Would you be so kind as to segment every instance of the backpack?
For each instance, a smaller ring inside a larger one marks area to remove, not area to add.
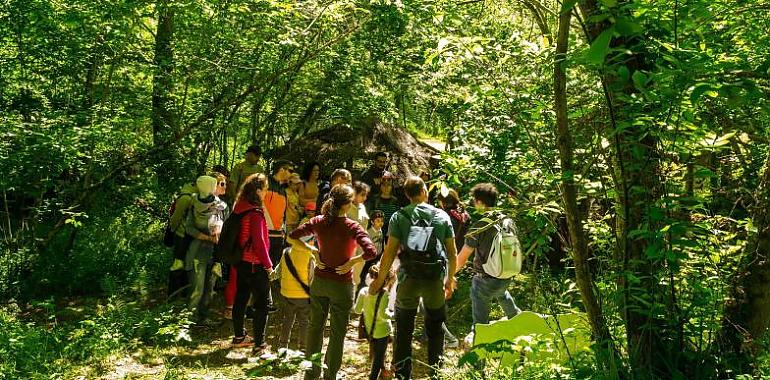
[[[437,236],[435,234],[435,228],[431,226],[431,221],[435,218],[436,210],[433,211],[429,220],[419,219],[413,220],[407,212],[402,209],[398,212],[408,219],[411,223],[408,235],[406,241],[401,243],[401,252],[399,256],[404,273],[409,277],[417,278],[427,280],[434,280],[443,278],[445,266],[445,258],[439,251],[439,244]]]
[[[171,229],[170,222],[173,215],[176,209],[177,203],[179,199],[183,196],[192,196],[192,193],[181,193],[175,198],[169,208],[168,214],[168,218],[166,226],[164,233],[163,242],[165,246],[169,247],[173,247],[174,243],[175,231]]]
[[[262,209],[254,208],[240,213],[232,213],[224,222],[215,251],[215,259],[222,260],[227,264],[234,265],[241,261],[245,249],[252,244],[249,234],[249,239],[243,247],[239,243],[239,238],[242,220],[253,211],[263,213]]]
[[[510,217],[503,216],[496,221],[486,217],[480,220],[486,222],[493,226],[496,231],[490,250],[485,263],[482,266],[485,273],[493,277],[501,279],[507,279],[512,277],[521,271],[523,256],[520,242],[518,238],[518,232],[514,222]]]

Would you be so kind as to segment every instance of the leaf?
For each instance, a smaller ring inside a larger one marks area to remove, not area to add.
[[[623,83],[627,82],[630,78],[630,72],[627,66],[623,65],[618,68],[617,73],[619,78],[620,78]]]
[[[441,38],[438,43],[437,50],[441,51],[442,50],[449,44],[449,40],[446,38]]]
[[[635,23],[628,18],[622,17],[617,19],[615,23],[615,30],[620,34],[624,36],[628,36],[640,33],[643,30],[639,24]]]
[[[617,0],[600,0],[600,2],[604,5],[609,8],[615,7],[617,4]]]
[[[690,96],[690,100],[693,104],[697,102],[698,100],[705,92],[713,90],[713,88],[711,84],[707,83],[698,83],[694,88]]]
[[[633,73],[632,78],[635,87],[641,91],[644,91],[645,89],[648,78],[647,75],[642,72],[638,70]]]
[[[586,54],[586,58],[589,63],[595,65],[601,65],[604,61],[605,57],[609,51],[609,44],[615,31],[613,26],[604,31],[593,41]]]

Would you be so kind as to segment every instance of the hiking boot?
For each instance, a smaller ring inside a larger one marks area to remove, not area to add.
[[[244,335],[244,336],[237,337],[233,337],[231,344],[231,347],[236,348],[246,347],[251,346],[254,342],[253,343],[253,338],[248,335]]]

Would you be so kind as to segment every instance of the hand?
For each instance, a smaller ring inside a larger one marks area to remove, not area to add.
[[[317,268],[321,270],[325,270],[327,266],[322,262],[317,250],[313,252],[313,254],[315,258],[315,264]]]
[[[335,269],[336,273],[340,275],[344,275],[351,271],[352,269],[359,261],[357,257],[354,257]]]
[[[382,287],[383,285],[383,277],[379,277],[373,281],[371,283],[368,288],[370,296],[371,295],[377,295]]]
[[[222,267],[220,263],[214,263],[212,269],[212,274],[216,276],[221,278],[222,276]]]
[[[209,235],[209,241],[210,241],[214,244],[218,244],[219,234],[214,234],[216,235]]]
[[[450,299],[452,296],[456,288],[456,281],[455,277],[451,276],[446,279],[444,287],[445,297],[445,299]]]

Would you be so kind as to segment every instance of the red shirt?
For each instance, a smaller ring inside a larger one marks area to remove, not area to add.
[[[296,239],[315,234],[317,239],[320,258],[326,268],[322,270],[316,266],[315,274],[323,278],[343,282],[352,282],[352,270],[344,275],[340,275],[335,272],[336,267],[340,266],[348,261],[353,257],[357,244],[363,249],[363,258],[368,261],[376,257],[377,253],[376,249],[366,232],[358,223],[346,217],[335,217],[332,222],[328,224],[328,216],[322,215],[313,218],[290,233],[290,237]]]
[[[239,244],[244,247],[242,261],[262,266],[269,270],[273,267],[269,255],[269,245],[268,230],[262,208],[245,201],[235,203],[234,209],[234,213],[239,214],[249,212],[241,220],[241,226],[239,234]]]

